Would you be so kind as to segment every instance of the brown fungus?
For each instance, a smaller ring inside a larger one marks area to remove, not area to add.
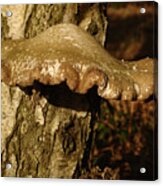
[[[132,100],[135,99],[146,99],[153,94],[154,78],[154,60],[148,58],[133,62],[126,62],[120,61],[110,56],[108,52],[90,35],[78,27],[72,24],[60,24],[50,28],[41,34],[31,39],[19,41],[18,40],[12,41],[2,41],[2,81],[11,86],[15,86],[16,85],[24,87],[32,85],[35,80],[46,85],[56,85],[62,82],[66,82],[71,91],[83,94],[87,92],[92,87],[96,85],[99,96],[100,96],[107,100],[112,99]]]

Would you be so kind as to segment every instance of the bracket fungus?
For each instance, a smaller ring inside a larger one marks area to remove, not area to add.
[[[93,130],[93,125],[99,103],[99,96],[107,100],[116,99],[127,100],[146,99],[152,95],[154,90],[154,60],[147,58],[139,61],[129,62],[120,61],[112,57],[94,38],[77,26],[70,24],[60,24],[50,28],[34,38],[21,40],[10,40],[2,41],[2,81],[6,84],[3,89],[3,99],[6,100],[4,106],[10,109],[4,109],[2,127],[3,139],[2,148],[3,156],[2,167],[5,167],[6,162],[10,162],[15,165],[10,172],[3,169],[3,175],[12,176],[53,177],[68,178],[72,178],[82,165],[85,153],[89,153],[91,142],[89,144]],[[33,89],[32,96],[23,93],[22,98],[19,98],[22,93],[21,89],[29,91],[28,87]],[[19,86],[16,97],[21,102],[17,103],[11,89],[16,87]],[[14,105],[16,101],[15,107],[10,103],[13,98]],[[9,138],[19,134],[19,138]],[[14,150],[21,148],[21,153],[16,151]],[[10,146],[5,145],[5,139]],[[37,90],[42,93],[37,95]],[[5,88],[7,84],[9,89]],[[18,161],[16,157],[20,157]],[[10,114],[11,110],[14,113]],[[13,122],[10,121],[13,117]],[[9,150],[5,148],[9,147]]]
[[[84,94],[92,87],[96,85],[97,89],[98,95],[107,100],[112,99],[132,100],[139,99],[141,100],[146,99],[153,94],[154,80],[154,59],[146,58],[142,60],[131,62],[124,62],[116,59],[109,55],[109,54],[101,45],[96,42],[94,38],[77,26],[70,24],[59,24],[52,27],[34,38],[20,41],[16,40],[10,41],[2,41],[2,81],[11,86],[17,85],[22,87],[31,86],[35,80],[45,85],[56,85],[65,82],[72,91],[77,93]]]

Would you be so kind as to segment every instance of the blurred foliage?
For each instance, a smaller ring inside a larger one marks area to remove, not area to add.
[[[153,139],[154,135],[153,134],[155,126],[154,116],[155,108],[155,101],[143,102],[135,102],[113,101],[109,103],[102,101],[101,106],[101,113],[96,123],[95,138],[94,145],[91,153],[90,162],[90,170],[87,172],[82,174],[81,178],[92,178],[107,179],[142,179],[139,171],[141,167],[146,167],[148,171],[144,179],[146,179],[150,176],[152,176],[153,162]],[[110,175],[110,178],[107,176]]]
[[[153,45],[157,51],[157,36],[153,37],[157,32],[157,21],[156,23],[157,16],[157,12],[154,8],[153,3],[144,2],[140,2],[130,3],[120,2],[122,3],[108,3],[107,5],[108,27],[108,31],[106,44],[106,48],[111,54],[117,58],[121,59],[130,60],[140,59],[148,56],[152,58],[154,54]],[[145,14],[140,14],[140,8],[143,7],[147,10]]]

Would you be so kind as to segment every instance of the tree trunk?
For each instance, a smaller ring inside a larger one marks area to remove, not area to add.
[[[35,87],[29,87],[25,90],[20,87],[10,87],[2,82],[2,176],[33,177],[47,177],[70,178],[77,178],[83,169],[87,167],[87,159],[91,147],[93,128],[93,121],[95,117],[97,108],[94,104],[100,104],[95,89],[90,90],[87,95],[82,95],[74,94],[63,84],[56,86],[46,87],[39,84]],[[104,10],[102,6],[98,4],[62,4],[52,5],[26,5],[4,6],[2,9],[2,39],[21,39],[33,37],[42,32],[51,26],[59,23],[66,22],[76,24],[86,30],[95,37],[97,41],[104,45],[106,36],[107,22],[104,15]],[[12,17],[5,18],[5,10],[11,10],[13,14]],[[9,169],[5,166],[10,163],[12,167]]]

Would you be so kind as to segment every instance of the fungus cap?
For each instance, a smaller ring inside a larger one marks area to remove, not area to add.
[[[146,99],[153,94],[154,80],[154,60],[149,58],[133,62],[123,62],[116,59],[109,55],[109,53],[90,35],[77,26],[72,24],[59,24],[51,27],[47,30],[34,38],[21,40],[16,40],[2,41],[2,81],[11,86],[16,86],[16,85],[24,87],[33,85],[34,81],[38,81],[46,85],[56,85],[65,81],[70,89],[71,90],[78,93],[84,94],[92,87],[96,85],[99,96],[100,96],[107,100],[112,99],[132,100],[135,99]]]

